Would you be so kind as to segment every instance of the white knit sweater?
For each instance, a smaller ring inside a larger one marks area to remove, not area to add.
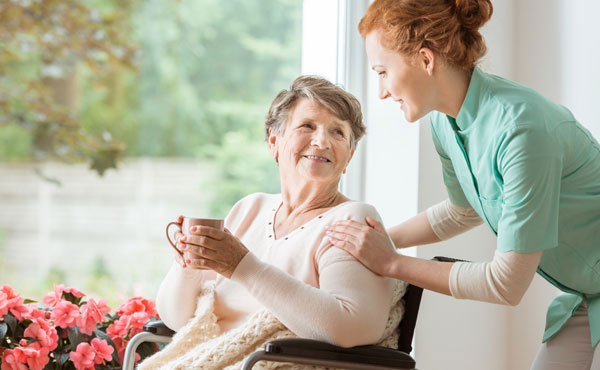
[[[266,342],[271,340],[296,336],[281,323],[276,317],[266,310],[262,310],[257,312],[241,325],[220,335],[220,330],[214,311],[214,282],[209,281],[205,283],[197,304],[194,318],[176,333],[171,343],[160,352],[147,359],[138,366],[138,370],[173,370],[192,369],[215,370],[231,370],[240,369],[244,358],[253,352],[262,348]],[[397,348],[398,336],[397,328],[404,313],[404,305],[401,299],[406,290],[407,284],[400,281],[396,281],[388,320],[382,338],[377,344],[391,348]],[[325,369],[321,367],[285,363],[265,362],[261,361],[255,365],[254,369],[283,369],[287,370],[314,369]]]

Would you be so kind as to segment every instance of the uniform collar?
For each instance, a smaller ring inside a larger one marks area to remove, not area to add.
[[[467,130],[475,121],[477,117],[481,100],[482,100],[482,93],[486,84],[485,78],[486,78],[485,74],[477,67],[475,67],[472,74],[467,93],[455,121],[459,131]],[[448,119],[452,122],[452,118],[448,116]]]

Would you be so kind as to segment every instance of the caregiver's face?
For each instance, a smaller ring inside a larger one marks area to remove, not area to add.
[[[378,92],[380,99],[390,98],[399,103],[407,121],[414,122],[433,110],[434,99],[432,80],[427,68],[422,63],[418,57],[416,61],[412,61],[397,52],[383,47],[379,41],[378,31],[372,31],[365,37],[366,51],[371,67],[378,75],[379,87]]]
[[[283,179],[288,178],[299,179],[303,181],[315,181],[327,184],[333,182],[337,183],[353,155],[350,145],[350,137],[351,129],[349,123],[340,119],[324,107],[308,99],[300,99],[288,117],[283,133],[279,135],[271,134],[269,138],[270,149],[273,156],[278,159],[279,167]]]

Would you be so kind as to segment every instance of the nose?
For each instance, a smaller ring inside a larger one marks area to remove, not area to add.
[[[385,84],[381,81],[379,81],[378,92],[379,98],[382,100],[389,98],[391,95],[384,85]]]
[[[330,139],[327,130],[322,127],[317,128],[319,129],[314,130],[313,134],[311,138],[311,145],[321,149],[328,149],[330,145]]]

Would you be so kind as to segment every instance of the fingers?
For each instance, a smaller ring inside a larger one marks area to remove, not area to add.
[[[180,250],[185,250],[183,249],[192,250],[189,248],[198,247],[202,247],[207,248],[213,250],[217,250],[219,246],[219,240],[216,240],[209,237],[204,236],[190,235],[182,235],[178,241],[178,245],[180,245]]]
[[[352,220],[342,220],[334,223],[326,228],[326,230],[330,230],[335,232],[354,233],[360,232],[364,232],[369,231],[370,227],[362,223]]]
[[[194,258],[199,257],[218,261],[221,257],[219,253],[214,250],[204,247],[191,244],[184,244],[183,248],[186,252],[186,255]]]
[[[372,218],[367,216],[365,220],[367,224],[367,225],[380,232],[384,232],[385,230],[382,224],[376,220]]]
[[[197,269],[208,269],[218,271],[223,269],[223,265],[215,261],[209,259],[197,258],[190,258],[185,261],[188,267],[194,268]]]
[[[217,229],[212,227],[204,226],[197,226],[199,225],[190,227],[189,234],[190,235],[205,236],[217,240],[222,240],[227,234],[222,230]]]
[[[362,231],[350,233],[344,232],[336,232],[334,228],[334,230],[326,230],[326,234],[330,239],[332,241],[341,242],[345,242],[350,243],[355,245],[360,244],[361,240],[363,240],[366,236],[366,232]]]

